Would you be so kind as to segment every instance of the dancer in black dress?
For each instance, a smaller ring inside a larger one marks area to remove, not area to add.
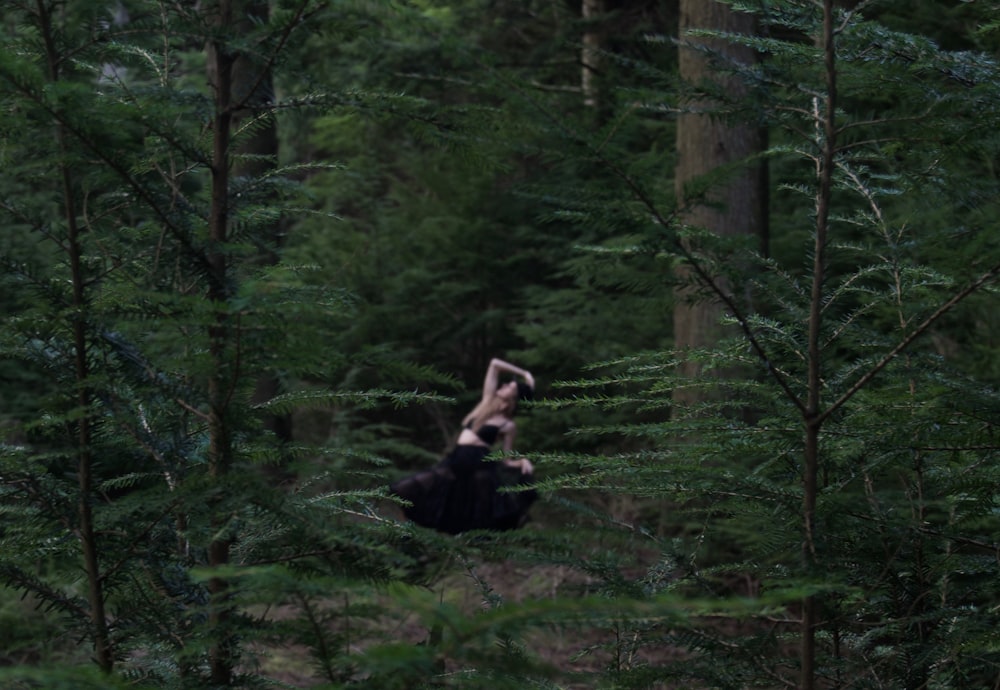
[[[412,504],[403,508],[405,515],[418,524],[452,534],[478,529],[506,530],[518,527],[525,521],[528,509],[538,495],[533,489],[517,491],[499,491],[504,483],[501,468],[510,468],[517,473],[516,485],[531,485],[533,481],[533,466],[526,457],[491,460],[486,457],[497,442],[506,453],[513,450],[516,428],[513,418],[518,402],[533,395],[535,383],[531,372],[494,357],[486,371],[481,401],[463,420],[463,427],[453,450],[436,466],[404,478],[392,484],[391,491]],[[520,378],[500,385],[500,373],[508,373]]]

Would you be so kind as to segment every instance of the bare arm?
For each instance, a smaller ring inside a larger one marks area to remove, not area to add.
[[[515,437],[516,437],[516,424],[511,420],[501,431],[503,442],[503,450],[508,452],[513,450]]]
[[[499,374],[506,373],[521,377],[534,389],[534,379],[530,372],[517,366],[497,358],[493,358],[490,363],[487,370],[483,386],[482,399],[485,400],[492,397],[496,393],[499,382]]]
[[[507,467],[519,469],[522,474],[533,474],[533,464],[525,457],[517,458],[505,458],[501,461]],[[513,449],[516,432],[516,424],[512,421],[500,431],[503,438],[503,450],[508,453]]]

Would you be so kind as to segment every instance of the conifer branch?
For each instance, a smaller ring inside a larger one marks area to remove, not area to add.
[[[165,509],[152,519],[147,519],[147,526],[132,538],[128,546],[124,547],[122,556],[115,562],[105,567],[101,577],[102,581],[108,581],[135,556],[137,549],[159,524],[162,519],[170,515],[181,502],[181,498],[178,497],[169,502]]]
[[[935,323],[965,299],[1000,276],[1000,263],[981,275],[938,307],[908,334],[902,339],[871,368],[825,409],[819,416],[817,421],[821,423],[845,404],[861,390]]]
[[[287,44],[293,31],[311,15],[321,11],[322,5],[318,5],[312,13],[306,13],[306,9],[312,0],[302,0],[289,21],[279,36],[276,44],[267,57],[264,64],[257,71],[257,79],[241,100],[229,104],[230,111],[238,111],[248,108],[248,102],[258,90],[267,78],[276,63],[279,56]]]
[[[190,258],[202,268],[206,276],[212,277],[213,273],[210,266],[203,253],[198,250],[191,239],[173,221],[170,216],[160,205],[146,187],[131,175],[120,158],[111,151],[93,141],[83,130],[75,126],[71,118],[66,116],[63,111],[52,107],[44,97],[9,73],[0,72],[20,93],[45,111],[55,123],[61,126],[111,170],[135,193],[158,218],[187,252]]]

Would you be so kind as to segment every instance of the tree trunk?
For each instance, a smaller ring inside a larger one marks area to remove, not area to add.
[[[273,105],[275,99],[271,69],[243,54],[236,54],[232,65],[231,84],[233,111],[233,131],[238,130],[241,126]],[[254,178],[275,169],[279,150],[277,126],[274,117],[268,117],[265,123],[258,122],[250,136],[241,137],[234,151],[236,158],[232,161],[231,174],[234,178]],[[270,9],[266,0],[243,0],[241,17],[234,17],[237,31],[250,30],[254,22],[267,22]],[[262,238],[261,253],[258,260],[265,264],[277,263],[284,236],[285,226],[279,222],[273,226],[271,237]],[[281,390],[280,382],[276,375],[263,375],[258,379],[253,398],[253,403],[263,403],[277,396]],[[291,415],[267,415],[264,419],[264,426],[283,442],[291,441],[292,436]]]
[[[763,150],[762,131],[754,125],[722,122],[708,113],[712,103],[698,102],[679,117],[676,137],[678,160],[675,172],[676,194],[685,211],[682,220],[690,226],[703,228],[718,235],[759,235],[763,229],[763,206],[766,195],[762,187],[762,168],[756,165],[746,167],[731,175],[724,184],[712,189],[704,199],[689,198],[686,190],[690,183],[718,168],[742,160]],[[687,268],[680,268],[674,313],[675,345],[681,351],[713,345],[724,334],[719,322],[723,314],[721,305],[713,299],[698,297],[705,293],[686,283],[692,278]],[[685,38],[685,31],[700,28],[751,34],[754,28],[752,16],[732,12],[726,4],[706,0],[680,0],[680,32],[682,39],[707,44],[734,60],[749,64],[757,60],[754,52],[747,48],[716,40]],[[719,76],[713,71],[705,55],[682,46],[679,56],[680,75],[684,81],[694,84],[710,80],[723,81],[729,93],[738,93],[744,89],[736,80]],[[683,389],[674,392],[673,399],[678,405],[700,400],[699,392]],[[680,366],[682,375],[697,377],[702,369],[696,362],[686,362]]]
[[[229,45],[214,41],[207,48],[207,71],[215,102],[211,205],[209,221],[209,233],[214,247],[223,247],[229,237],[231,185],[234,179],[259,177],[277,166],[278,140],[275,122],[270,118],[263,126],[257,123],[252,134],[233,141],[239,129],[272,105],[274,98],[270,67],[248,53],[238,52]],[[209,382],[209,470],[214,481],[222,482],[231,471],[234,454],[231,416],[231,394],[241,373],[238,369],[238,326],[230,322],[228,315],[232,270],[231,261],[223,251],[213,251],[207,259],[212,271],[208,295],[217,306],[217,317],[210,331],[210,353],[215,363],[214,374]],[[212,577],[209,582],[213,603],[210,623],[215,640],[209,656],[213,683],[222,686],[231,685],[237,644],[229,628],[232,612],[229,600],[229,584],[224,577]],[[267,21],[269,9],[267,0],[218,0],[213,21],[222,29],[247,36],[257,23]],[[218,568],[229,564],[232,540],[227,527],[228,516],[224,510],[212,516],[214,538],[209,547],[209,566]],[[257,260],[262,263],[276,263],[283,229],[275,226],[272,236],[266,240]],[[278,393],[278,382],[275,376],[262,376],[256,385],[255,398],[260,401],[268,400]],[[287,419],[271,418],[266,423],[282,440],[290,440],[290,424]]]
[[[817,130],[822,132],[821,146],[822,154],[817,168],[816,229],[814,236],[813,265],[808,335],[808,362],[807,401],[804,413],[805,431],[805,452],[803,474],[803,560],[806,571],[817,572],[822,565],[817,557],[815,513],[819,489],[820,435],[822,424],[822,379],[821,344],[826,260],[837,137],[836,125],[837,91],[833,6],[832,0],[824,0],[824,17],[822,43],[826,81],[826,93],[821,109],[817,103]],[[819,602],[815,595],[803,599],[802,610],[799,688],[813,690],[816,682],[816,650],[815,637],[819,619]]]
[[[235,376],[229,354],[232,337],[227,315],[229,264],[223,248],[228,238],[231,153],[230,149],[233,118],[232,101],[232,76],[234,55],[225,44],[214,42],[207,47],[207,66],[210,85],[214,93],[213,144],[211,175],[211,203],[208,222],[211,245],[207,259],[210,268],[208,294],[216,309],[215,323],[209,329],[209,351],[214,365],[208,382],[209,448],[208,453],[209,473],[216,490],[230,472],[233,459],[232,436],[230,432],[228,392]],[[232,682],[236,643],[229,628],[232,617],[228,579],[214,574],[207,583],[211,596],[209,626],[213,641],[208,652],[212,683],[219,687],[229,687]],[[215,505],[211,505],[211,528],[213,537],[208,547],[208,564],[210,569],[221,569],[230,562],[231,541],[228,535],[226,512]],[[215,20],[221,28],[230,26],[233,19],[233,3],[228,0],[219,0]]]
[[[68,161],[70,157],[65,128],[62,123],[56,123],[55,136],[63,161],[59,166],[63,203],[62,212],[66,223],[67,233],[63,247],[67,254],[72,288],[72,313],[70,326],[73,344],[76,403],[79,413],[79,419],[72,424],[76,443],[75,452],[78,487],[76,536],[79,541],[87,583],[87,597],[96,664],[104,673],[111,673],[114,667],[114,650],[110,635],[104,597],[103,576],[100,564],[100,552],[92,505],[93,495],[92,406],[92,392],[88,359],[87,299],[86,290],[88,279],[85,273],[81,243],[86,227],[81,227],[74,182]],[[53,84],[60,80],[60,65],[64,57],[57,53],[57,30],[53,25],[49,7],[39,2],[38,16],[47,59],[48,77]]]
[[[603,46],[603,37],[597,26],[597,20],[605,11],[605,0],[582,0],[581,14],[584,25],[581,53],[581,89],[584,101],[584,106],[598,110],[601,104],[599,84],[601,53]]]

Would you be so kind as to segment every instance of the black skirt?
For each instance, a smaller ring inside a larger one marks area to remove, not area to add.
[[[489,448],[471,445],[459,445],[438,465],[400,479],[391,485],[391,492],[411,503],[403,509],[407,517],[420,525],[451,534],[479,529],[494,530],[509,530],[521,526],[526,519],[528,510],[537,497],[536,490],[500,491],[503,486],[531,486],[534,476],[519,473],[516,479],[509,478],[500,462],[483,461]]]

